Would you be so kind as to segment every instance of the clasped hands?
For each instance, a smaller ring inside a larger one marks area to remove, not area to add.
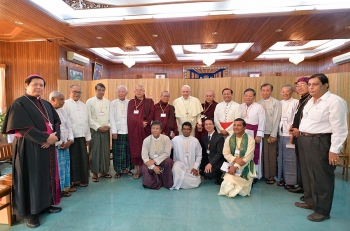
[[[58,137],[56,136],[56,132],[52,133],[51,133],[47,139],[46,142],[44,142],[41,146],[41,148],[47,148],[52,145],[56,143],[58,141]]]

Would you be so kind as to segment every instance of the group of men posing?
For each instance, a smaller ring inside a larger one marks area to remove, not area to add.
[[[39,213],[43,211],[51,213],[62,211],[60,207],[51,206],[60,202],[60,196],[68,196],[77,189],[73,186],[87,187],[89,182],[89,162],[92,175],[92,182],[98,182],[100,177],[111,178],[109,173],[110,153],[110,133],[112,137],[113,165],[115,172],[114,178],[120,178],[123,174],[131,175],[136,179],[143,175],[142,183],[145,188],[158,189],[163,186],[172,190],[198,187],[201,182],[201,174],[206,179],[216,179],[215,183],[220,185],[219,195],[225,195],[229,197],[250,195],[253,180],[264,177],[267,184],[273,184],[276,176],[279,186],[298,191],[303,186],[305,203],[295,202],[296,207],[315,210],[308,218],[313,221],[322,221],[329,218],[334,193],[334,171],[338,155],[347,136],[347,106],[344,100],[328,91],[328,78],[323,74],[315,74],[309,78],[301,76],[295,84],[297,92],[302,96],[299,101],[292,98],[293,88],[290,84],[282,85],[281,92],[283,100],[279,101],[271,97],[273,86],[267,83],[261,86],[262,101],[255,103],[256,91],[250,87],[243,92],[244,103],[240,104],[233,101],[233,91],[228,88],[222,90],[223,103],[216,103],[214,91],[207,90],[204,104],[191,95],[191,89],[187,84],[182,87],[182,96],[174,100],[173,105],[169,104],[170,92],[162,91],[159,103],[154,104],[153,100],[145,97],[145,91],[142,85],[137,85],[134,90],[135,96],[132,100],[125,99],[129,90],[124,86],[118,86],[117,91],[118,98],[111,102],[104,97],[106,87],[100,82],[95,87],[96,96],[87,100],[86,104],[80,101],[81,89],[77,84],[70,87],[69,99],[65,100],[63,94],[55,91],[50,93],[50,103],[40,98],[45,87],[45,80],[40,75],[30,75],[26,80],[26,94],[13,102],[7,113],[2,133],[15,133],[13,167],[13,187],[14,209],[19,217],[25,217],[29,227],[39,227]],[[90,161],[88,155],[87,145],[89,147]],[[130,172],[135,168],[136,173]]]

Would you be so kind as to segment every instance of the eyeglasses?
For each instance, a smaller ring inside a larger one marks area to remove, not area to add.
[[[73,94],[81,94],[83,92],[79,91],[72,91]]]
[[[300,83],[302,84],[297,84],[296,87],[304,87],[308,85],[305,83]]]
[[[164,95],[161,97],[170,98],[170,96],[166,95]]]

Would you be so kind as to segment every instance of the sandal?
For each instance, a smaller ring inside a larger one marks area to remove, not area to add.
[[[112,178],[113,177],[109,174],[106,174],[100,177],[108,178]]]
[[[127,170],[123,170],[122,173],[122,174],[126,174],[130,176],[134,175],[133,174],[132,172]]]
[[[61,193],[62,197],[69,197],[72,195],[70,193],[66,191],[62,191]]]
[[[269,184],[274,184],[275,182],[276,181],[272,178],[270,178],[266,180],[266,183]]]
[[[70,192],[75,192],[78,190],[72,186],[68,188],[67,191]]]
[[[99,177],[97,176],[93,176],[92,178],[92,182],[99,182]]]
[[[140,178],[140,174],[137,173],[133,175],[133,179],[139,179]]]
[[[115,173],[114,178],[121,178],[121,173]]]
[[[277,182],[277,186],[285,186],[285,181],[282,180],[282,181]]]
[[[82,187],[87,187],[88,186],[87,182],[86,184],[80,183],[79,186]]]
[[[293,186],[295,185],[284,185],[284,188],[287,190],[296,188]]]

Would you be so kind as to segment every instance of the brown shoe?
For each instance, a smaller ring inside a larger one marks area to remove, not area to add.
[[[319,214],[313,213],[309,215],[308,214],[307,218],[312,221],[319,222],[323,221],[330,218],[330,215],[327,216]]]
[[[62,197],[69,197],[72,195],[70,193],[66,191],[62,191],[61,193]]]
[[[295,202],[295,206],[299,207],[300,208],[309,209],[313,209],[314,207],[309,205],[305,203],[297,202]]]

